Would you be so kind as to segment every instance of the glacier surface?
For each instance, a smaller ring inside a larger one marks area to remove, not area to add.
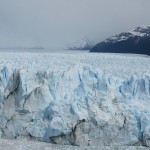
[[[150,146],[150,57],[137,55],[93,54],[79,53],[81,54],[61,54],[57,53],[47,54],[27,54],[15,53],[11,54],[1,53],[0,56],[0,134],[1,138],[16,139],[22,137],[29,139],[53,143],[53,144],[57,144],[81,146],[115,146]]]
[[[95,146],[76,146],[64,145],[52,144],[43,142],[31,141],[24,139],[15,140],[1,139],[0,142],[0,147],[3,147],[3,150],[149,150],[149,148],[148,147],[138,146],[99,146],[101,147]]]

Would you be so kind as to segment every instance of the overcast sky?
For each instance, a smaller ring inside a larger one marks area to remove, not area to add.
[[[0,0],[0,47],[31,47],[38,46],[54,48],[62,48],[71,43],[79,40],[86,36],[90,40],[96,43],[112,35],[123,31],[127,31],[137,26],[142,25],[150,25],[150,0]]]

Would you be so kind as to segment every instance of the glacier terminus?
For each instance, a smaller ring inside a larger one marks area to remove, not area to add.
[[[0,134],[1,138],[12,139],[24,138],[56,144],[80,146],[137,146],[150,146],[150,57],[145,55],[111,54],[93,54],[89,53],[77,54],[38,53],[36,54],[28,53],[24,54],[18,53],[1,53],[0,58]]]

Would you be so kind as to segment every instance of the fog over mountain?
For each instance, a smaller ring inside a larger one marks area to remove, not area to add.
[[[150,10],[149,8],[150,4],[150,0],[112,0],[114,1],[106,0],[42,0],[12,0],[14,1],[6,0],[0,0],[0,48],[15,47],[34,47],[57,48],[62,48],[67,47],[68,43],[72,43],[86,37],[90,40],[95,44],[105,39],[110,36],[120,32],[127,31],[133,28],[142,24],[150,24]]]

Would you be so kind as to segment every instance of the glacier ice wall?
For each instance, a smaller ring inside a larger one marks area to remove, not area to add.
[[[3,138],[14,138],[25,137],[42,141],[59,144],[78,145],[97,145],[101,146],[116,145],[139,145],[150,146],[150,63],[150,58],[148,57],[137,56],[103,55],[98,56],[95,54],[92,55],[84,54],[86,56],[73,55],[41,54],[40,56],[36,54],[23,56],[18,54],[1,54],[0,69],[0,136]]]

